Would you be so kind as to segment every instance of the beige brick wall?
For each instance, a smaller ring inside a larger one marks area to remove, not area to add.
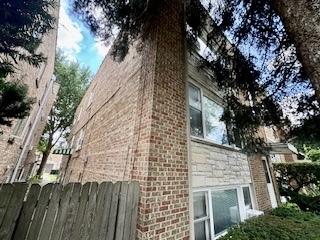
[[[139,45],[139,53],[132,47],[129,54],[122,63],[115,63],[111,57],[107,56],[90,86],[76,113],[76,121],[71,132],[77,140],[82,128],[85,133],[84,142],[81,149],[73,154],[69,163],[65,177],[63,182],[76,181],[103,181],[136,180],[140,182],[141,190],[138,224],[138,239],[189,239],[188,189],[188,178],[185,94],[185,50],[183,32],[183,5],[181,0],[160,2],[160,16],[153,20],[151,30],[147,34],[143,45]],[[88,105],[91,97],[93,103]]]
[[[28,95],[34,99],[34,104],[27,121],[22,135],[20,136],[13,136],[13,131],[18,121],[14,121],[12,127],[1,127],[4,133],[0,137],[0,152],[1,156],[0,163],[0,182],[6,181],[11,174],[23,147],[25,146],[26,141],[28,134],[31,134],[31,141],[28,147],[29,150],[22,160],[24,160],[20,166],[23,167],[28,154],[29,156],[33,156],[34,149],[41,135],[44,128],[46,119],[51,108],[56,94],[57,86],[50,87],[50,81],[52,77],[54,65],[56,40],[57,34],[57,23],[56,28],[43,37],[43,43],[39,46],[38,51],[43,53],[48,60],[38,68],[31,66],[25,62],[21,62],[16,65],[17,70],[13,76],[9,76],[8,80],[15,81],[20,81],[28,86]],[[30,132],[32,124],[35,123],[36,116],[39,111],[41,112],[41,118],[36,123],[35,131]],[[49,97],[47,102],[44,102],[44,94],[49,90]],[[58,6],[52,13],[58,18]],[[10,139],[14,139],[14,143],[12,144],[7,141]],[[40,110],[40,104],[44,103],[44,107]],[[28,162],[35,160],[31,158]]]

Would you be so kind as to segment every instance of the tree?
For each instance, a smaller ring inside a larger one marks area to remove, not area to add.
[[[52,149],[61,138],[66,138],[68,134],[73,121],[74,116],[76,109],[80,102],[87,88],[91,75],[89,69],[81,67],[77,62],[68,62],[60,52],[57,53],[54,72],[60,85],[56,101],[48,117],[46,126],[39,144],[38,143],[38,148],[42,153],[42,157],[40,166],[36,174],[41,177],[44,167],[45,166],[49,155]]]
[[[297,50],[299,60],[300,60],[308,76],[312,82],[317,98],[320,99],[320,40],[319,42],[320,36],[320,0],[303,0],[295,1],[273,0],[272,3],[283,22],[286,30],[291,37]]]
[[[33,66],[38,67],[40,63],[46,60],[42,53],[38,53],[37,49],[41,42],[42,36],[53,28],[55,20],[50,13],[55,6],[55,0],[35,0],[31,1],[27,0],[2,0],[0,3],[1,14],[0,15],[0,99],[0,107],[1,111],[0,118],[0,124],[10,126],[13,118],[23,118],[28,115],[31,108],[32,100],[27,95],[27,88],[17,78],[10,81],[6,80],[9,74],[14,74],[20,61],[26,62]]]
[[[312,113],[316,117],[319,112],[319,96],[314,94],[313,90],[317,92],[317,81],[309,71],[310,68],[304,67],[305,61],[300,61],[302,54],[298,53],[304,49],[299,47],[299,43],[294,41],[292,34],[299,35],[305,27],[299,25],[300,31],[290,31],[287,18],[283,14],[275,0],[229,0],[209,1],[190,0],[186,2],[185,20],[186,37],[189,43],[189,48],[196,45],[198,39],[207,25],[207,16],[210,15],[214,22],[206,40],[208,45],[217,44],[214,58],[208,55],[203,62],[203,66],[213,70],[218,76],[218,83],[220,87],[226,94],[227,110],[224,117],[228,124],[240,130],[246,145],[256,152],[258,145],[263,145],[263,141],[257,137],[260,126],[270,126],[275,125],[281,127],[288,124],[287,119],[283,116],[281,104],[289,99],[298,101],[300,105],[296,112]],[[74,10],[85,22],[96,36],[108,42],[116,29],[120,30],[112,50],[112,54],[116,59],[121,60],[125,57],[131,44],[138,39],[144,40],[147,35],[151,21],[158,13],[159,6],[164,1],[148,0],[133,0],[129,1],[109,0],[74,0]],[[221,33],[228,37],[233,46],[232,54],[226,46],[226,41],[216,41]],[[315,68],[319,67],[319,62],[310,62]],[[317,0],[311,2],[317,10]],[[243,95],[244,101],[239,101],[239,95]],[[306,16],[311,22],[312,16]],[[317,49],[313,48],[314,55]],[[244,104],[249,101],[253,104]],[[305,54],[310,58],[310,53]],[[279,1],[284,5],[284,1]]]

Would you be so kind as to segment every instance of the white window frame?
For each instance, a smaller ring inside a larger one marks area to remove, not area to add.
[[[85,135],[83,128],[82,130],[81,128],[79,136],[77,141],[76,150],[77,151],[81,150],[84,139],[84,135]]]
[[[221,99],[217,99],[218,97],[209,96],[214,94],[204,94],[204,87],[203,87],[194,81],[190,79],[188,81],[188,92],[189,90],[189,86],[192,85],[200,90],[201,110],[202,121],[202,125],[203,137],[200,137],[192,135],[190,129],[189,131],[191,138],[208,141],[207,142],[222,146],[230,147],[238,149],[239,148],[230,144],[230,140],[228,137],[228,144],[224,144],[218,143],[207,137],[207,131],[205,126],[204,107],[204,96],[218,105],[219,105],[224,109],[225,109],[225,104],[222,103],[223,100]],[[191,106],[189,102],[189,95],[187,100],[188,102],[188,107],[190,108]],[[228,129],[226,125],[226,129],[228,132]],[[190,120],[190,115],[189,117],[189,122]]]
[[[211,198],[212,194],[213,193],[217,191],[230,190],[237,190],[237,196],[239,209],[240,219],[241,223],[247,219],[245,202],[244,201],[243,188],[245,187],[249,187],[252,207],[252,209],[256,209],[256,204],[255,204],[252,186],[251,184],[243,184],[239,185],[221,186],[214,187],[210,187],[198,188],[193,190],[193,193],[202,192],[204,192],[206,197],[207,197],[206,202],[207,206],[206,206],[208,213],[209,217],[210,233],[212,240],[218,239],[220,237],[228,233],[228,229],[216,235],[215,236],[214,226],[213,209],[212,196]],[[193,226],[197,221],[198,223],[199,219],[195,220],[192,218]],[[209,239],[208,235],[207,234],[207,239]]]

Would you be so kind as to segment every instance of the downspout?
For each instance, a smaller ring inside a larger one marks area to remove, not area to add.
[[[10,183],[13,183],[15,180],[16,179],[19,168],[25,156],[28,151],[30,143],[31,143],[33,134],[38,124],[39,119],[41,118],[41,114],[43,111],[44,106],[46,105],[48,100],[50,91],[52,91],[53,87],[53,83],[54,83],[56,79],[54,75],[53,75],[50,81],[50,83],[46,90],[43,100],[40,105],[39,109],[35,118],[32,124],[30,131],[29,131],[22,150],[17,161],[12,175],[10,179]]]

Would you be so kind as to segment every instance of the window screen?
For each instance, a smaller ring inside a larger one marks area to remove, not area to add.
[[[240,222],[240,215],[238,203],[237,190],[235,189],[230,189],[232,190],[228,190],[218,191],[212,192],[212,205],[214,224],[214,228],[215,234],[218,234],[222,232],[228,228]]]

